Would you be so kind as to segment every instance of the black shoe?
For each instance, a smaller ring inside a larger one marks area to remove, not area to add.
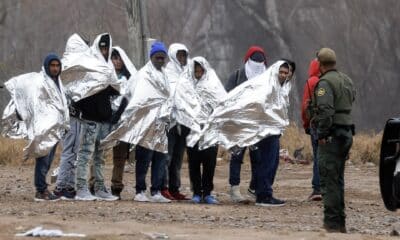
[[[118,196],[118,200],[121,200],[121,195],[122,189],[115,189],[112,187],[111,186],[111,191],[112,195],[116,196],[117,198]]]
[[[285,201],[278,199],[277,199],[273,197],[269,197],[258,201],[256,201],[256,206],[270,207],[283,206],[285,205]]]
[[[44,201],[56,201],[60,200],[60,198],[47,190],[43,191],[45,192],[36,192],[35,196],[34,201],[39,201],[37,202]]]
[[[76,192],[73,188],[71,189],[60,189],[56,188],[53,192],[53,194],[57,196],[62,200],[74,200],[76,193]]]

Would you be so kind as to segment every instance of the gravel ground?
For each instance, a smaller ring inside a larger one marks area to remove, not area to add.
[[[38,226],[61,229],[66,232],[75,232],[87,234],[87,239],[167,239],[206,239],[323,239],[392,239],[400,229],[399,214],[387,211],[384,207],[380,195],[378,181],[378,169],[373,165],[352,165],[350,161],[346,167],[345,179],[347,226],[349,234],[328,234],[322,230],[322,202],[310,202],[306,200],[311,191],[311,165],[295,165],[281,162],[274,187],[275,196],[287,200],[286,206],[273,208],[257,207],[254,202],[244,205],[234,204],[229,201],[227,180],[228,170],[228,163],[222,160],[217,163],[214,193],[220,201],[221,205],[211,206],[202,204],[196,205],[186,202],[175,202],[167,204],[139,203],[132,201],[134,192],[134,173],[125,173],[125,186],[122,196],[122,201],[114,202],[89,202],[61,201],[49,203],[37,203],[33,201],[33,166],[2,166],[0,170],[0,239],[12,239],[16,233]],[[244,163],[242,173],[242,193],[246,192],[249,180],[249,164]],[[182,190],[189,195],[189,186],[187,164],[184,164],[182,171]],[[111,166],[107,165],[105,170],[107,183],[110,181]]]

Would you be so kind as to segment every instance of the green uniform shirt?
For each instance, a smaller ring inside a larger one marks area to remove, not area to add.
[[[330,70],[320,77],[320,79],[314,93],[316,112],[314,115],[314,121],[317,127],[318,138],[321,139],[331,135],[332,131],[334,125],[345,126],[352,126],[353,122],[351,114],[352,107],[355,97],[355,90],[351,79],[346,75],[335,70]]]

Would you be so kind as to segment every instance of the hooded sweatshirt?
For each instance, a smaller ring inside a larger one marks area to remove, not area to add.
[[[176,85],[181,74],[183,72],[187,69],[188,65],[182,66],[181,65],[176,56],[179,50],[185,51],[189,56],[189,52],[186,46],[180,43],[174,43],[172,44],[171,44],[168,51],[168,55],[170,60],[167,65],[165,69],[165,70],[168,80],[170,87],[171,94],[174,94]],[[187,62],[189,63],[189,58]]]
[[[302,120],[303,124],[303,128],[308,132],[308,130],[311,126],[310,125],[310,117],[308,116],[307,109],[311,100],[311,97],[314,92],[314,90],[319,80],[320,73],[319,68],[319,64],[318,60],[314,59],[310,62],[310,64],[308,74],[309,74],[309,78],[304,86],[301,113]]]
[[[260,47],[256,46],[251,46],[246,53],[244,57],[244,66],[237,70],[230,76],[228,80],[225,84],[224,86],[226,91],[228,92],[249,79],[250,79],[257,76],[266,70],[266,59],[264,50]],[[250,56],[257,52],[261,53],[264,57],[265,61],[264,66],[261,64],[252,60]]]
[[[60,87],[59,78],[58,78],[61,72],[61,62],[59,58],[56,54],[52,53],[51,53],[45,58],[43,66],[46,74],[52,79],[52,77],[50,75],[50,71],[49,66],[51,61],[55,60],[59,62],[60,66],[60,71],[56,77],[56,80],[53,79],[53,80],[57,87],[60,92]]]

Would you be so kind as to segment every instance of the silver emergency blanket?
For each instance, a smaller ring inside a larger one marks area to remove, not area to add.
[[[189,52],[186,46],[182,44],[178,43],[175,43],[171,44],[168,50],[168,56],[170,60],[167,64],[165,70],[167,76],[170,89],[172,95],[175,91],[175,87],[180,77],[181,73],[187,70],[189,64],[185,66],[181,66],[181,65],[176,56],[176,55],[180,50],[185,51],[189,54]],[[189,62],[189,58],[188,61]]]
[[[164,153],[168,153],[168,141],[166,133],[171,111],[171,105],[169,88],[164,70],[158,71],[150,61],[133,76],[130,92],[131,97],[125,110],[121,116],[117,128],[110,133],[102,142],[102,147],[108,148],[115,145],[117,141],[121,141],[141,146],[148,149]]]
[[[207,123],[209,117],[212,113],[214,109],[220,102],[224,100],[227,94],[220,80],[214,70],[210,66],[206,59],[202,57],[195,57],[190,61],[188,69],[183,73],[176,86],[176,90],[173,98],[174,106],[173,116],[177,122],[191,129],[191,131],[187,139],[187,145],[191,147],[195,145],[202,135],[201,127]],[[202,77],[198,81],[194,75],[194,66],[195,62],[199,63],[205,71]]]
[[[130,98],[129,91],[129,86],[134,83],[131,82],[132,78],[126,79],[124,75],[123,77],[119,78],[118,79],[119,84],[120,88],[120,95],[115,97],[112,101],[112,109],[115,111],[119,108],[121,101],[123,97]],[[126,53],[122,48],[118,46],[115,46],[111,49],[118,51],[119,55],[120,55],[121,59],[130,75],[133,76],[137,73],[137,69],[136,68],[129,58]]]
[[[6,82],[5,85],[11,96],[11,100],[5,109],[1,120],[2,136],[18,139],[28,139],[28,145],[23,149],[24,153],[24,159],[41,157],[47,155],[51,149],[57,142],[61,140],[65,133],[69,128],[69,113],[62,85],[59,79],[60,92],[54,82],[45,72],[44,67],[41,72],[28,73],[13,78]],[[17,115],[17,111],[22,120],[18,120]]]
[[[72,100],[76,102],[82,99],[93,95],[110,86],[119,91],[119,83],[112,63],[110,59],[111,53],[111,48],[109,54],[108,61],[105,61],[104,57],[102,56],[98,45],[100,40],[101,36],[108,33],[104,33],[97,36],[93,43],[92,47],[89,47],[78,34],[74,34],[68,39],[62,61],[63,70],[61,74],[61,78],[65,87],[67,95],[72,98]],[[110,35],[110,47],[112,42]]]
[[[186,66],[181,66],[181,64],[177,58],[176,54],[177,56],[178,51],[186,51],[188,55],[190,53],[189,52],[186,46],[180,43],[175,43],[171,44],[168,50],[168,56],[170,61],[168,62],[166,66],[165,71],[168,81],[171,96],[175,95],[175,92],[176,86],[183,72],[184,73],[188,68],[189,64],[184,65]],[[169,128],[171,128],[175,126],[176,125],[176,121],[174,115],[175,111],[173,109],[171,117],[171,122]],[[188,64],[189,63],[190,59],[187,59]],[[175,105],[173,102],[173,106]],[[171,100],[174,101],[174,99]]]
[[[288,113],[290,82],[286,81],[283,86],[279,83],[278,76],[279,68],[285,61],[278,61],[271,66],[262,74],[243,83],[228,93],[227,97],[216,107],[202,130],[199,145],[200,149],[205,149],[218,143],[227,149],[234,147],[243,147],[250,146],[269,136],[282,134],[285,128],[289,124]]]

